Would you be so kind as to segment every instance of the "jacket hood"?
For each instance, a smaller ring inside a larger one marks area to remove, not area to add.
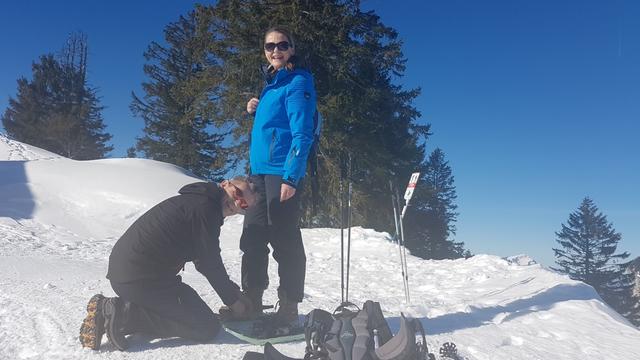
[[[198,182],[190,184],[186,185],[179,190],[179,194],[193,194],[205,196],[212,199],[220,199],[221,189],[218,184],[210,182]]]

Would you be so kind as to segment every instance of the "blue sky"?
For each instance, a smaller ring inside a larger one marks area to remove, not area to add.
[[[489,253],[503,256],[526,253],[544,264],[552,265],[555,234],[585,196],[590,196],[623,236],[619,249],[640,257],[640,142],[636,139],[640,130],[640,21],[640,3],[629,0],[606,1],[584,0],[565,1],[485,0],[397,1],[371,0],[362,2],[363,8],[377,11],[384,23],[398,30],[408,62],[405,76],[398,81],[406,87],[422,87],[422,94],[414,103],[422,113],[421,121],[432,124],[433,135],[428,142],[429,151],[438,146],[443,149],[456,177],[459,211],[457,240],[464,241],[474,253]],[[15,96],[17,77],[31,75],[31,63],[42,54],[59,51],[69,32],[81,30],[89,36],[89,82],[98,88],[105,108],[103,115],[116,148],[112,156],[123,156],[144,124],[130,114],[131,91],[141,94],[143,52],[151,41],[162,41],[164,26],[192,8],[194,1],[127,1],[93,2],[75,1],[26,1],[3,4],[0,23],[4,53],[0,61],[0,112],[5,110],[10,96]]]

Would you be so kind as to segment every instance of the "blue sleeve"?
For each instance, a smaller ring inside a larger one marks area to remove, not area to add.
[[[316,95],[313,83],[313,79],[311,75],[304,75],[300,74],[295,76],[288,86],[285,102],[285,106],[290,126],[292,137],[292,142],[285,162],[283,180],[293,186],[297,186],[300,180],[304,177],[306,169],[308,155],[313,142],[313,119],[316,109]]]

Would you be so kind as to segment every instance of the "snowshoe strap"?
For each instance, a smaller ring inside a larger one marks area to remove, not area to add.
[[[381,307],[379,302],[375,302],[367,299],[363,306],[363,312],[366,312],[367,316],[367,327],[372,334],[375,330],[377,333],[379,347],[383,345],[393,337],[393,335],[387,322],[383,315]]]
[[[401,315],[399,332],[386,343],[375,350],[375,354],[379,360],[397,360],[416,359],[417,347],[415,340],[415,328],[413,324],[411,324],[411,320],[407,320],[403,314]]]
[[[344,302],[340,305],[334,310],[333,315],[335,317],[339,317],[351,315],[355,316],[361,309],[355,304],[351,302],[347,301],[345,302]]]
[[[304,326],[306,346],[305,351],[305,359],[320,359],[326,357],[327,352],[324,343],[325,337],[333,323],[334,319],[331,313],[320,309],[314,309],[306,316]]]
[[[417,343],[417,359],[429,359],[429,352],[426,340],[425,330],[420,320],[418,319],[412,319],[412,321],[415,332],[421,334],[421,342]]]

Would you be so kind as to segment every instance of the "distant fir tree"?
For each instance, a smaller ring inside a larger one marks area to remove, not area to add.
[[[452,259],[471,256],[470,252],[464,249],[464,243],[454,241],[451,237],[455,235],[456,229],[455,223],[458,215],[456,202],[457,196],[452,170],[441,149],[436,148],[431,154],[423,167],[420,180],[411,203],[415,204],[407,214],[405,230],[406,243],[412,254],[427,259]]]
[[[640,327],[640,257],[628,263],[627,270],[633,283],[632,287],[623,300],[621,313],[636,326]]]
[[[586,197],[576,211],[570,214],[567,224],[562,224],[562,228],[556,235],[560,248],[553,248],[558,267],[552,267],[552,269],[569,275],[572,279],[582,281],[592,286],[606,302],[623,315],[629,316],[629,311],[633,310],[625,300],[632,292],[633,278],[626,269],[628,265],[621,261],[629,257],[628,252],[616,253],[618,243],[622,238],[621,234],[616,232],[613,226],[601,212],[590,198]]]
[[[214,180],[220,180],[234,163],[229,151],[223,144],[228,131],[224,130],[228,121],[222,113],[217,99],[224,83],[219,61],[208,52],[210,40],[201,34],[202,30],[194,11],[187,16],[181,16],[179,20],[166,26],[164,33],[166,46],[153,41],[144,54],[147,63],[143,69],[149,80],[142,85],[144,93],[142,98],[132,92],[133,99],[130,110],[145,121],[144,135],[138,138],[135,151],[129,149],[128,156],[133,158],[140,151],[148,158],[171,163],[182,167],[203,178]]]
[[[129,147],[127,150],[127,158],[136,158],[137,156],[137,152],[135,147]]]
[[[50,54],[41,56],[39,61],[32,64],[33,75],[31,82],[23,77],[18,80],[18,89],[16,99],[10,98],[8,107],[2,117],[3,125],[9,135],[16,140],[36,146],[72,159],[81,160],[104,158],[114,148],[106,143],[113,137],[106,132],[101,112],[105,108],[100,105],[96,89],[89,86],[87,82],[87,38],[81,32],[70,35],[66,45],[58,56]]]
[[[296,53],[299,64],[310,69],[314,76],[318,99],[318,107],[325,120],[322,133],[318,180],[320,197],[316,213],[312,213],[310,184],[314,180],[307,178],[302,201],[304,226],[336,226],[340,224],[340,213],[338,197],[340,176],[340,159],[350,153],[353,160],[353,224],[389,230],[393,227],[388,186],[389,174],[397,174],[398,178],[405,179],[425,161],[424,144],[429,134],[429,125],[418,122],[420,114],[412,103],[420,93],[420,89],[406,89],[395,83],[403,76],[406,61],[401,50],[402,43],[394,29],[383,24],[373,11],[362,12],[358,1],[317,1],[297,0],[276,2],[260,0],[220,0],[214,5],[197,7],[195,16],[201,43],[209,41],[209,55],[216,60],[223,74],[210,84],[217,86],[219,97],[211,99],[221,118],[232,120],[232,140],[234,156],[239,159],[247,159],[247,139],[253,119],[245,113],[247,101],[252,97],[257,97],[265,84],[260,68],[266,61],[262,48],[265,29],[275,25],[282,25],[290,29],[296,38]]]

